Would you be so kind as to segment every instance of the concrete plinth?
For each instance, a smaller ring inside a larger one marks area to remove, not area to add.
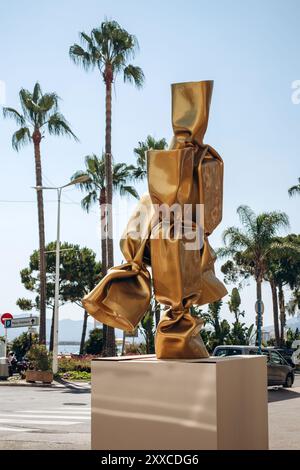
[[[211,449],[268,449],[267,382],[266,358],[262,356],[236,356],[228,358],[213,357],[201,360],[158,360],[153,356],[133,356],[122,358],[97,359],[92,361],[92,449],[99,450],[169,450],[188,449],[192,450]]]

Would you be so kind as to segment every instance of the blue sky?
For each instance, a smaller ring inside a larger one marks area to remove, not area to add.
[[[229,225],[237,224],[236,208],[241,204],[248,204],[256,211],[283,210],[289,215],[292,231],[299,232],[299,198],[289,199],[287,191],[299,175],[300,105],[292,104],[292,81],[300,79],[299,42],[300,2],[296,0],[277,1],[273,0],[222,0],[150,1],[54,0],[50,2],[26,1],[26,8],[20,8],[20,1],[1,2],[0,79],[6,86],[6,105],[18,107],[18,92],[21,87],[32,89],[35,81],[39,81],[44,91],[56,91],[62,98],[61,109],[79,138],[80,144],[64,138],[45,138],[42,145],[44,183],[64,184],[75,171],[83,168],[84,156],[90,153],[101,153],[104,146],[104,88],[99,74],[85,72],[71,62],[68,56],[69,45],[78,41],[78,31],[88,32],[105,18],[114,19],[139,39],[140,51],[134,62],[143,68],[146,78],[145,87],[140,91],[117,80],[113,96],[113,152],[115,160],[133,163],[133,148],[149,134],[169,139],[172,135],[170,113],[170,84],[174,82],[213,79],[215,84],[209,125],[205,140],[219,151],[225,162],[224,215],[222,223],[211,238],[213,246],[220,246],[222,231]],[[0,118],[0,148],[1,170],[0,201],[1,226],[0,235],[1,258],[0,281],[1,290],[0,311],[20,312],[15,305],[16,298],[28,295],[19,281],[19,270],[27,265],[29,255],[37,246],[37,215],[34,190],[34,165],[32,148],[28,147],[17,153],[12,150],[10,140],[16,125]],[[62,218],[62,239],[90,247],[99,252],[98,207],[87,216],[80,207],[80,192],[71,188],[63,195]],[[55,239],[56,223],[56,207],[53,193],[45,195],[46,241]],[[255,285],[251,284],[241,292],[247,323],[254,319]],[[82,310],[67,304],[60,310],[61,318],[82,318]],[[116,221],[117,229],[122,230],[126,221],[125,206],[132,205],[134,201],[123,200]],[[266,304],[265,323],[270,325],[272,317],[269,286],[264,287],[264,299]],[[116,251],[116,263],[121,261],[121,253]],[[229,316],[224,306],[224,316]]]

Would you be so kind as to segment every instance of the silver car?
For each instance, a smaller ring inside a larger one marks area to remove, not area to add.
[[[262,348],[262,354],[267,356],[268,385],[269,386],[281,385],[288,388],[292,387],[294,380],[294,370],[275,348]],[[254,346],[232,345],[221,345],[214,348],[213,356],[223,356],[221,357],[237,355],[258,355],[258,347]]]

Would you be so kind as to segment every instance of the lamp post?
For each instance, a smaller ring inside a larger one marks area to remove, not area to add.
[[[56,257],[55,280],[54,310],[53,335],[53,360],[52,369],[54,374],[56,374],[58,370],[58,329],[59,307],[59,279],[60,257],[60,216],[61,194],[63,189],[69,186],[76,184],[85,182],[89,180],[89,177],[85,176],[81,176],[64,185],[59,187],[54,187],[38,186],[34,187],[37,191],[48,190],[57,190],[57,226],[56,249]]]

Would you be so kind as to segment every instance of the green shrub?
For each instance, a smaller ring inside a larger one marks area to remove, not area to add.
[[[68,371],[70,372],[60,373],[59,376],[66,380],[75,381],[76,380],[90,381],[91,379],[91,374],[90,372],[82,371]]]
[[[99,355],[102,353],[103,349],[103,330],[99,328],[96,328],[90,331],[88,340],[85,342],[84,351],[86,354]]]
[[[22,360],[23,357],[27,354],[30,349],[32,345],[34,345],[38,343],[38,335],[36,334],[31,334],[31,338],[29,333],[28,332],[24,332],[13,340],[10,345],[10,349],[14,352],[18,361]]]
[[[40,371],[48,371],[52,369],[52,356],[48,351],[45,345],[40,345],[36,344],[31,347],[27,355],[28,358],[30,362],[30,366],[35,370]]]
[[[91,356],[84,356],[76,357],[72,356],[70,357],[62,356],[58,361],[58,369],[59,373],[69,372],[72,371],[81,372],[85,372],[90,373],[91,371]]]

